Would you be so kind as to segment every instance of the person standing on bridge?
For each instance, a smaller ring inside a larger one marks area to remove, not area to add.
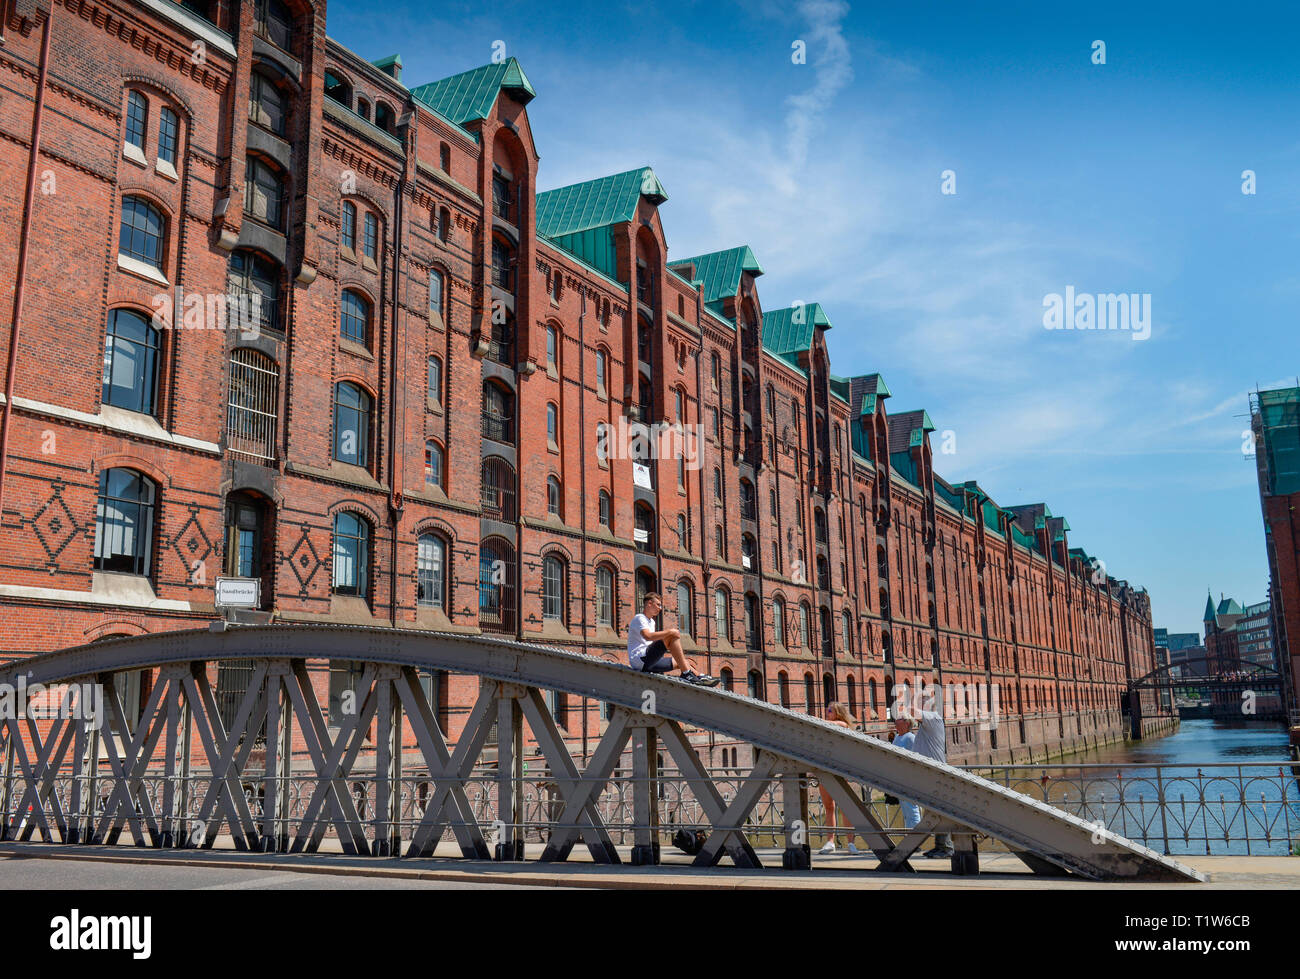
[[[681,671],[681,678],[692,684],[709,687],[716,686],[720,680],[714,677],[697,673],[692,662],[686,659],[682,646],[680,629],[672,628],[657,631],[654,617],[662,611],[662,600],[657,592],[648,592],[644,597],[642,613],[634,616],[629,626],[628,639],[628,661],[632,668],[646,673],[665,674],[675,668]]]
[[[837,814],[834,802],[827,788],[818,780],[818,787],[826,818],[826,824],[830,827],[831,833],[830,837],[819,850],[820,854],[835,853],[837,846]],[[852,730],[856,728],[856,723],[847,708],[841,702],[833,702],[827,706],[827,720],[833,724]],[[858,854],[851,826],[846,822],[844,827],[850,831],[846,834],[849,838],[846,846],[851,854]]]
[[[905,704],[895,706],[895,727],[900,736],[911,736],[914,740],[907,745],[900,744],[899,736],[895,736],[894,745],[904,747],[946,765],[946,731],[942,715],[933,711],[919,710],[914,718]],[[956,851],[950,834],[941,833],[934,836],[935,847],[923,855],[927,858],[951,858]],[[919,810],[915,803],[907,803],[911,808],[911,813],[904,807],[904,823],[909,829],[919,821]]]

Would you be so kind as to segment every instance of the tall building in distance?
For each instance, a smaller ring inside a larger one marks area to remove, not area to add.
[[[1173,727],[1178,718],[1151,693],[1131,702],[1128,684],[1157,666],[1148,595],[1072,542],[1069,523],[1042,502],[998,503],[976,481],[950,482],[935,470],[928,412],[893,408],[894,395],[873,363],[833,371],[827,344],[833,312],[819,304],[762,303],[760,256],[736,240],[687,258],[668,252],[669,192],[649,165],[542,191],[530,103],[542,96],[517,59],[507,58],[408,88],[400,56],[368,61],[327,37],[323,3],[247,0],[220,3],[112,0],[93,6],[12,0],[5,25],[0,197],[0,308],[19,312],[0,328],[0,355],[8,359],[0,481],[0,650],[31,653],[144,632],[202,628],[218,614],[213,585],[230,578],[254,606],[236,614],[251,622],[343,624],[523,638],[625,663],[627,626],[647,590],[658,590],[690,656],[732,690],[813,713],[838,700],[877,731],[899,683],[998,687],[1001,724],[954,719],[950,759],[1021,761]],[[433,673],[425,687],[445,732],[459,737],[478,680]],[[587,745],[604,722],[600,705],[558,695],[553,709],[566,737]],[[354,680],[338,666],[317,681],[337,698]],[[215,677],[219,695],[244,681]],[[152,677],[130,680],[143,698]]]
[[[1279,669],[1285,677],[1288,702],[1292,717],[1292,741],[1300,745],[1300,647],[1300,386],[1254,392],[1250,397],[1251,424],[1270,578],[1270,595],[1274,650]]]

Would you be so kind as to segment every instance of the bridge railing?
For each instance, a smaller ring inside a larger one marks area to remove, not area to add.
[[[967,770],[1169,855],[1287,855],[1300,849],[1300,767],[1269,762],[1211,765],[1070,765],[966,766]],[[320,783],[314,774],[284,778],[287,805],[274,825],[265,825],[264,793],[268,782],[262,775],[238,783],[260,836],[295,836]],[[527,843],[543,843],[562,825],[563,800],[555,780],[545,771],[527,773],[520,782],[522,836]],[[192,845],[205,844],[207,829],[196,821],[200,803],[215,783],[210,775],[192,774],[180,779],[152,772],[136,777],[153,811],[161,813],[168,788],[187,798],[189,818],[171,830]],[[656,778],[657,827],[667,841],[675,829],[708,829],[710,820],[683,775],[670,769]],[[634,817],[633,776],[617,773],[606,782],[597,807],[615,844],[630,845],[639,826]],[[354,805],[358,822],[343,818],[324,834],[337,839],[340,825],[352,836],[375,840],[378,781],[372,772],[355,771],[343,778]],[[744,825],[755,846],[781,847],[784,835],[781,793],[775,785],[767,786]],[[461,780],[475,819],[491,835],[495,826],[498,773],[494,768],[479,768]],[[432,780],[422,774],[406,774],[401,778],[398,826],[407,840],[420,824],[435,788]],[[881,792],[856,783],[852,787],[884,827],[902,833],[901,809]],[[809,798],[808,842],[816,850],[831,831],[813,778],[801,780]],[[728,767],[707,772],[726,803],[735,798],[750,772]],[[95,785],[101,811],[118,789],[118,779],[100,774]],[[66,809],[79,776],[65,776],[55,781],[54,794]],[[837,830],[843,847],[848,840],[842,818]],[[985,849],[998,849],[1000,844],[988,840]]]

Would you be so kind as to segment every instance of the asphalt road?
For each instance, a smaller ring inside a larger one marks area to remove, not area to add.
[[[286,890],[549,890],[556,888],[452,881],[362,877],[342,874],[299,873],[251,868],[247,870],[199,866],[163,866],[19,856],[0,854],[0,890],[124,890]]]

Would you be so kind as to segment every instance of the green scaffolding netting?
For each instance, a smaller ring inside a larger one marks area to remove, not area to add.
[[[1268,490],[1271,495],[1288,495],[1300,491],[1300,387],[1259,392],[1259,412],[1261,419],[1263,450],[1266,454],[1266,459],[1269,485]]]

